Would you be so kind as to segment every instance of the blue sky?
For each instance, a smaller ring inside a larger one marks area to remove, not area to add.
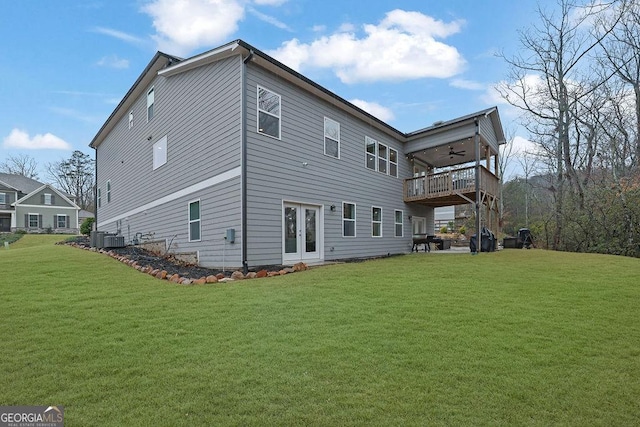
[[[239,38],[273,56],[344,98],[353,102],[400,130],[408,132],[492,106],[498,105],[505,130],[523,138],[515,123],[516,115],[497,95],[492,86],[507,77],[506,64],[494,54],[503,51],[511,56],[518,47],[518,30],[532,26],[537,2],[530,0],[487,0],[480,2],[453,0],[362,1],[356,0],[89,0],[78,1],[47,0],[3,1],[0,11],[0,52],[4,59],[0,65],[0,164],[10,155],[30,155],[40,164],[40,178],[45,180],[44,164],[68,158],[75,149],[94,155],[87,145],[158,49],[177,56],[188,57]]]

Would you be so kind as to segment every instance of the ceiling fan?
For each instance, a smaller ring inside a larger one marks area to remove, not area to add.
[[[461,156],[461,157],[465,156],[466,150],[460,150],[456,151],[452,146],[448,146],[449,150],[448,154],[442,156],[444,157],[448,156],[451,160],[455,156]]]

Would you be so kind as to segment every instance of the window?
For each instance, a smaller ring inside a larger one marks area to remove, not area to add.
[[[52,194],[49,194],[45,193],[43,199],[43,204],[48,205],[52,205]]]
[[[378,207],[372,207],[372,237],[382,237],[382,208]]]
[[[352,203],[343,202],[343,237],[356,237],[356,205]]]
[[[258,98],[258,132],[275,138],[280,139],[281,127],[281,96],[261,87],[257,86]]]
[[[108,204],[111,200],[111,184],[109,179],[106,183],[106,196],[107,202]]]
[[[325,117],[324,120],[324,154],[330,156],[340,159],[340,124],[332,119]]]
[[[57,215],[56,218],[56,228],[66,228],[68,227],[67,222],[67,216],[65,215]]]
[[[28,214],[28,227],[31,228],[39,228],[40,226],[39,215],[37,214]]]
[[[396,177],[398,176],[398,154],[397,150],[391,148],[386,145],[379,142],[374,139],[365,136],[365,166],[369,169]]]
[[[100,207],[101,207],[101,190],[99,187],[97,190],[97,206]]]
[[[401,210],[395,210],[395,217],[394,221],[395,231],[395,237],[403,237],[403,211]]]
[[[130,130],[133,126],[134,122],[134,118],[133,111],[130,111],[129,116],[129,128]]]
[[[368,137],[365,137],[366,151],[366,167],[372,170],[376,171],[376,153],[377,141],[374,140]]]
[[[166,135],[161,139],[153,144],[153,170],[154,170],[165,164],[167,161],[167,137]]]
[[[0,205],[5,205],[7,202],[6,193],[0,193]]]
[[[387,146],[383,144],[379,143],[378,144],[378,171],[385,174],[387,173],[388,159],[388,155]]]
[[[201,237],[201,226],[200,205],[200,201],[189,202],[189,241],[200,241]]]
[[[150,87],[152,88],[147,92],[147,121],[149,121],[153,118],[154,114],[154,101],[155,103],[154,87]]]
[[[398,154],[396,150],[389,148],[389,175],[396,177],[398,176]]]

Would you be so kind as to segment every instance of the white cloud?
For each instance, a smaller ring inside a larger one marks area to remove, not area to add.
[[[109,28],[103,27],[95,27],[93,30],[94,32],[106,35],[134,45],[141,45],[147,43],[144,39],[131,35],[127,33]]]
[[[389,122],[395,118],[394,113],[390,109],[379,104],[375,102],[370,102],[358,99],[353,99],[348,101],[365,111],[381,120],[385,122]]]
[[[487,87],[483,84],[478,82],[464,79],[455,79],[450,82],[450,86],[455,87],[461,89],[478,91],[483,90]]]
[[[39,134],[30,137],[28,133],[19,129],[13,129],[9,135],[3,139],[3,146],[6,148],[14,148],[34,150],[43,149],[69,150],[72,148],[70,144],[62,139],[50,133],[47,133],[43,135]]]
[[[537,151],[538,147],[535,143],[523,137],[519,136],[515,136],[511,142],[512,146],[512,153],[518,156],[527,153],[532,153]]]
[[[283,4],[289,0],[254,0],[254,3],[257,5],[276,6],[282,5]]]
[[[249,7],[247,11],[259,19],[276,27],[282,29],[289,31],[293,30],[286,24],[280,21],[276,18],[272,16],[262,13],[253,8]]]
[[[242,0],[154,0],[144,5],[141,10],[151,16],[157,33],[153,37],[157,43],[160,50],[183,56],[199,46],[211,46],[223,42],[238,29],[238,22],[244,18],[244,8]]]
[[[314,25],[311,29],[311,31],[316,32],[322,32],[326,31],[326,26],[324,25]]]
[[[116,55],[110,55],[101,58],[97,63],[98,66],[100,66],[118,69],[127,69],[129,66],[129,60],[120,58]]]
[[[466,62],[456,48],[436,40],[438,38],[444,38],[460,31],[464,21],[443,22],[421,13],[396,9],[387,13],[385,17],[378,25],[369,24],[363,25],[364,37],[359,37],[353,32],[340,31],[329,36],[324,36],[309,43],[302,43],[297,39],[291,39],[269,53],[287,65],[297,70],[304,68],[331,68],[344,83],[351,83],[362,81],[377,81],[382,80],[393,81],[433,77],[438,78],[448,78],[460,73]]]

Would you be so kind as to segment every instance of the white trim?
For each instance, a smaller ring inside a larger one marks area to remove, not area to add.
[[[241,167],[237,167],[233,169],[210,178],[155,200],[123,213],[105,221],[99,222],[96,226],[101,227],[111,223],[148,210],[189,195],[201,190],[208,188],[234,178],[241,176]]]
[[[357,237],[357,207],[356,203],[351,202],[347,201],[343,201],[341,204],[341,234],[343,238],[353,238]],[[344,205],[347,204],[353,205],[354,209],[354,217],[353,219],[349,218],[346,220],[351,221],[353,221],[354,225],[354,235],[352,236],[345,236],[344,231],[344,225],[345,221],[344,212]]]
[[[61,209],[66,210],[77,210],[81,209],[78,207],[56,206],[54,205],[33,205],[19,204],[18,207],[38,208],[38,209],[42,208],[47,209],[53,209],[57,210]]]
[[[232,43],[232,44],[206,52],[200,55],[182,61],[177,64],[158,71],[157,75],[168,77],[182,71],[182,69],[188,70],[195,67],[201,62],[203,66],[207,62],[206,60],[219,54],[226,51],[233,51],[240,45],[236,42]]]
[[[201,199],[199,198],[187,202],[188,232],[188,242],[200,242],[202,239],[202,218]],[[196,222],[200,223],[199,224],[199,239],[192,239],[191,232],[191,224]],[[192,220],[190,216],[191,212],[190,208],[192,204],[198,202],[198,211],[199,209],[198,216],[199,216],[197,220]]]
[[[400,238],[404,237],[404,211],[399,209],[395,209],[394,212],[394,237]],[[401,231],[402,231],[399,237],[396,233],[396,226],[398,225],[402,225]],[[401,223],[396,222],[396,216],[397,212],[400,212],[402,221]]]
[[[379,206],[371,206],[371,237],[374,238],[382,238],[383,236],[383,208]],[[379,209],[380,211],[380,219],[379,221],[375,221],[373,211],[375,209]],[[380,235],[378,236],[374,235],[374,224],[380,224]]]

